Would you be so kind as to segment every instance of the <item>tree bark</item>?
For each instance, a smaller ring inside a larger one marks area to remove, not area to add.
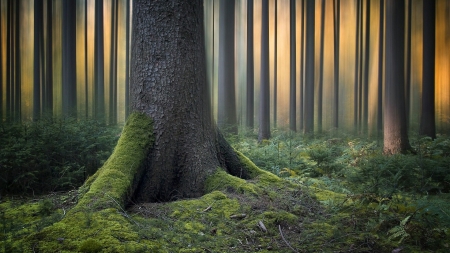
[[[383,150],[385,154],[389,154],[406,153],[410,148],[407,132],[405,102],[405,84],[404,45],[405,37],[404,33],[405,23],[405,0],[387,0],[386,4],[386,72],[385,95],[384,128],[384,146]]]
[[[261,74],[260,83],[260,97],[259,120],[259,129],[258,140],[260,141],[270,138],[270,89],[269,54],[269,11],[268,0],[262,0],[262,5],[261,44],[261,67],[260,76]]]
[[[360,56],[360,36],[363,36],[360,34],[361,20],[361,1],[357,1],[356,12],[356,31],[355,46],[356,44],[355,51],[355,64],[354,87],[354,129],[355,135],[358,131],[358,127],[359,117],[358,117],[360,109],[359,103],[360,77],[360,72],[359,70],[361,65],[359,59],[360,59],[359,54]]]
[[[279,1],[275,0],[275,9],[274,13],[275,18],[274,25],[274,74],[273,95],[273,124],[275,129],[277,126],[277,114],[278,94],[278,81],[277,83],[278,77],[278,71],[277,67],[278,51],[277,49],[278,45],[277,34],[278,30],[277,28],[278,12],[278,2]]]
[[[237,134],[237,126],[236,104],[235,91],[235,66],[234,62],[235,38],[234,30],[235,18],[235,0],[228,0],[226,1],[220,1],[220,9],[219,22],[220,26],[219,33],[219,66],[218,87],[219,91],[218,100],[218,125],[223,130],[230,133]]]
[[[167,201],[181,198],[198,197],[205,193],[205,179],[211,175],[220,167],[235,175],[248,179],[249,175],[241,164],[237,155],[217,130],[212,120],[206,74],[203,20],[203,5],[201,0],[189,1],[180,0],[174,1],[158,0],[154,1],[136,0],[133,5],[131,72],[131,109],[149,115],[153,122],[154,144],[148,154],[142,177],[134,195],[136,201]]]
[[[365,40],[364,73],[363,92],[362,101],[363,99],[362,108],[362,122],[361,120],[362,127],[361,129],[363,134],[368,134],[368,123],[369,115],[368,117],[369,110],[368,106],[369,82],[369,66],[370,60],[369,62],[370,54],[370,13],[371,9],[370,8],[370,0],[366,0],[366,17]]]
[[[434,139],[436,138],[435,115],[435,58],[436,14],[436,4],[435,0],[428,0],[423,2],[423,71],[422,94],[422,103],[420,123],[420,134],[428,136]]]
[[[34,5],[34,45],[33,68],[33,121],[39,118],[41,111],[41,97],[42,77],[43,79],[42,71],[43,65],[41,65],[41,61],[42,53],[41,49],[43,42],[43,0],[35,0]]]
[[[301,0],[301,36],[300,41],[301,39],[300,46],[300,76],[299,97],[300,101],[299,102],[299,112],[300,124],[299,128],[301,132],[302,131],[304,130],[304,83],[305,77],[304,73],[305,61],[305,48],[304,50],[305,42],[305,30],[306,24],[305,26],[306,21],[305,14],[305,1]]]
[[[125,63],[125,114],[126,118],[130,113],[129,102],[130,97],[129,94],[129,83],[130,77],[129,79],[130,71],[129,69],[130,65],[130,47],[129,49],[130,39],[130,0],[126,0],[126,8],[125,12],[126,12],[125,16],[126,14],[125,41],[126,39],[125,46],[126,50],[125,55],[126,58]]]
[[[53,52],[52,54],[53,46],[53,5],[52,0],[47,0],[46,6],[47,10],[47,21],[46,19],[47,24],[46,28],[47,32],[46,40],[46,57],[45,55],[46,63],[46,75],[43,94],[43,111],[45,114],[52,115],[53,109]]]
[[[118,40],[117,36],[118,30],[118,0],[113,0],[111,10],[111,48],[110,55],[111,59],[110,66],[110,83],[109,94],[109,122],[112,126],[117,123],[117,46]]]
[[[290,85],[289,116],[289,120],[290,130],[295,132],[296,130],[296,72],[296,24],[296,9],[295,0],[290,0]]]
[[[315,45],[315,0],[307,0],[306,3],[306,62],[305,91],[305,95],[304,99],[305,103],[304,126],[304,134],[312,134],[314,130],[314,83],[315,63],[314,59]]]
[[[252,131],[254,127],[254,50],[254,41],[253,36],[254,38],[253,19],[253,0],[248,0],[247,15],[247,76],[246,111],[246,117],[247,117],[246,121],[247,127]]]
[[[383,89],[384,57],[384,15],[384,0],[380,0],[380,19],[379,28],[380,32],[379,37],[379,48],[378,57],[379,55],[378,64],[378,87],[377,94],[378,98],[377,103],[377,128],[378,136],[380,136],[382,132],[383,128]]]

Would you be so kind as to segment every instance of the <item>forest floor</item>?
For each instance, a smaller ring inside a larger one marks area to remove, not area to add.
[[[197,199],[188,199],[165,203],[137,203],[124,210],[120,207],[88,212],[79,218],[75,226],[61,228],[65,235],[43,243],[40,238],[67,215],[78,200],[78,191],[57,192],[37,197],[6,196],[0,199],[0,252],[448,252],[450,248],[450,178],[447,174],[450,168],[450,140],[443,135],[436,139],[413,137],[412,144],[418,153],[387,157],[382,154],[380,142],[346,135],[324,135],[314,139],[279,131],[271,140],[258,144],[252,134],[227,137],[234,147],[242,152],[261,168],[277,176],[263,176],[247,181],[224,175],[213,191]]]

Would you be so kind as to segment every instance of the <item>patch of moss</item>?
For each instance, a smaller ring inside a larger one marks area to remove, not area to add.
[[[219,168],[212,176],[208,177],[205,183],[205,192],[211,192],[217,190],[234,191],[232,192],[242,193],[253,194],[257,195],[260,190],[255,184],[249,183],[245,180],[231,175],[224,171],[223,169]]]

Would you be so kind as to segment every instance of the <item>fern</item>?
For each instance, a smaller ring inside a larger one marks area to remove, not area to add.
[[[405,239],[410,236],[408,232],[406,230],[406,226],[412,217],[412,215],[410,215],[401,221],[399,226],[395,226],[386,233],[390,234],[389,238],[387,239],[390,241],[392,241],[399,238],[400,239],[398,242],[399,244]]]

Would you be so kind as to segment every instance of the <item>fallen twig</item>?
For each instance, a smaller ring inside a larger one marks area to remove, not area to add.
[[[279,231],[281,236],[283,240],[292,251],[297,253],[299,252],[295,250],[288,242],[285,238],[283,234],[281,229],[281,225],[279,225]]]

